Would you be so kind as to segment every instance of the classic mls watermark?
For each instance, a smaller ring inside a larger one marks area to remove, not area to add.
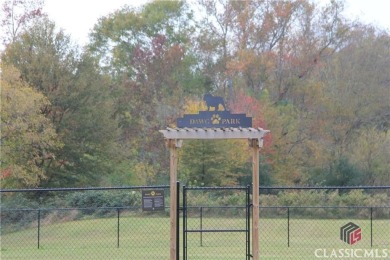
[[[332,259],[339,258],[359,258],[363,259],[378,258],[387,259],[390,257],[390,253],[388,249],[360,249],[362,248],[354,249],[345,248],[337,249],[333,249],[317,248],[319,249],[315,249],[314,254],[316,258],[328,258]]]
[[[314,252],[315,258],[327,258],[331,259],[338,258],[354,258],[367,259],[378,258],[387,259],[390,257],[390,253],[389,249],[373,249],[351,248],[328,249],[324,248],[317,248]],[[354,245],[358,242],[362,240],[362,230],[356,223],[350,222],[340,227],[340,239],[344,242],[349,245]]]
[[[340,239],[346,243],[350,245],[352,245],[361,240],[362,238],[362,231],[360,227],[355,224],[351,222],[348,223],[340,228]]]

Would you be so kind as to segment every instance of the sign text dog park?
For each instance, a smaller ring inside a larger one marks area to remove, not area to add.
[[[239,127],[252,127],[252,118],[248,117],[244,114],[231,114],[226,108],[224,101],[222,97],[214,96],[207,94],[203,97],[207,107],[207,111],[201,111],[197,114],[186,114],[181,118],[177,118],[177,127],[182,128],[216,128]]]

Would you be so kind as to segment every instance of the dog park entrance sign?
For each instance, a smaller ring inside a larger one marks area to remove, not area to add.
[[[204,100],[207,106],[207,110],[198,112],[198,114],[186,114],[181,118],[177,118],[177,125],[174,129],[169,127],[160,131],[163,135],[170,152],[170,236],[170,260],[178,260],[180,256],[179,251],[179,216],[178,212],[179,206],[177,195],[179,190],[177,180],[178,174],[177,170],[178,166],[178,150],[182,145],[184,140],[206,140],[229,139],[244,139],[249,140],[249,145],[252,151],[252,181],[253,185],[252,192],[252,238],[251,255],[253,260],[259,260],[259,197],[259,151],[263,144],[263,137],[270,131],[259,128],[252,128],[252,118],[248,117],[244,114],[232,114],[226,108],[224,100],[220,97],[209,95],[205,95]],[[248,238],[247,243],[250,243]],[[248,251],[248,257],[250,256]]]
[[[226,108],[225,103],[222,97],[214,96],[207,94],[204,96],[204,100],[207,106],[207,111],[201,111],[197,114],[186,114],[181,118],[177,118],[177,128],[216,128],[239,127],[252,127],[252,118],[248,117],[244,114],[233,114],[229,112]]]

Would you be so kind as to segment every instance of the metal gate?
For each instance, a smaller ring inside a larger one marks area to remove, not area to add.
[[[251,259],[250,246],[250,213],[251,209],[250,198],[250,185],[243,187],[189,187],[183,186],[183,207],[181,208],[183,213],[183,226],[182,230],[183,240],[183,259],[188,259],[188,256],[200,259]]]

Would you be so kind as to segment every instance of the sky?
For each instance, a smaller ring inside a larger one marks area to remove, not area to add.
[[[58,27],[64,29],[66,33],[71,35],[73,41],[77,42],[81,45],[88,43],[88,34],[100,17],[105,16],[111,13],[125,5],[136,7],[145,4],[149,0],[46,0],[44,11],[48,14],[50,19],[55,21]],[[390,0],[346,0],[345,6],[347,10],[345,14],[348,18],[353,19],[357,18],[362,21],[390,31],[390,19],[389,15],[390,5]],[[329,2],[326,0],[314,0],[321,2]]]
[[[55,21],[57,26],[65,30],[66,33],[71,35],[72,40],[77,42],[82,45],[86,44],[88,41],[88,34],[100,17],[105,16],[126,5],[133,7],[138,7],[148,2],[148,0],[45,0],[44,12],[48,14],[50,19]]]

